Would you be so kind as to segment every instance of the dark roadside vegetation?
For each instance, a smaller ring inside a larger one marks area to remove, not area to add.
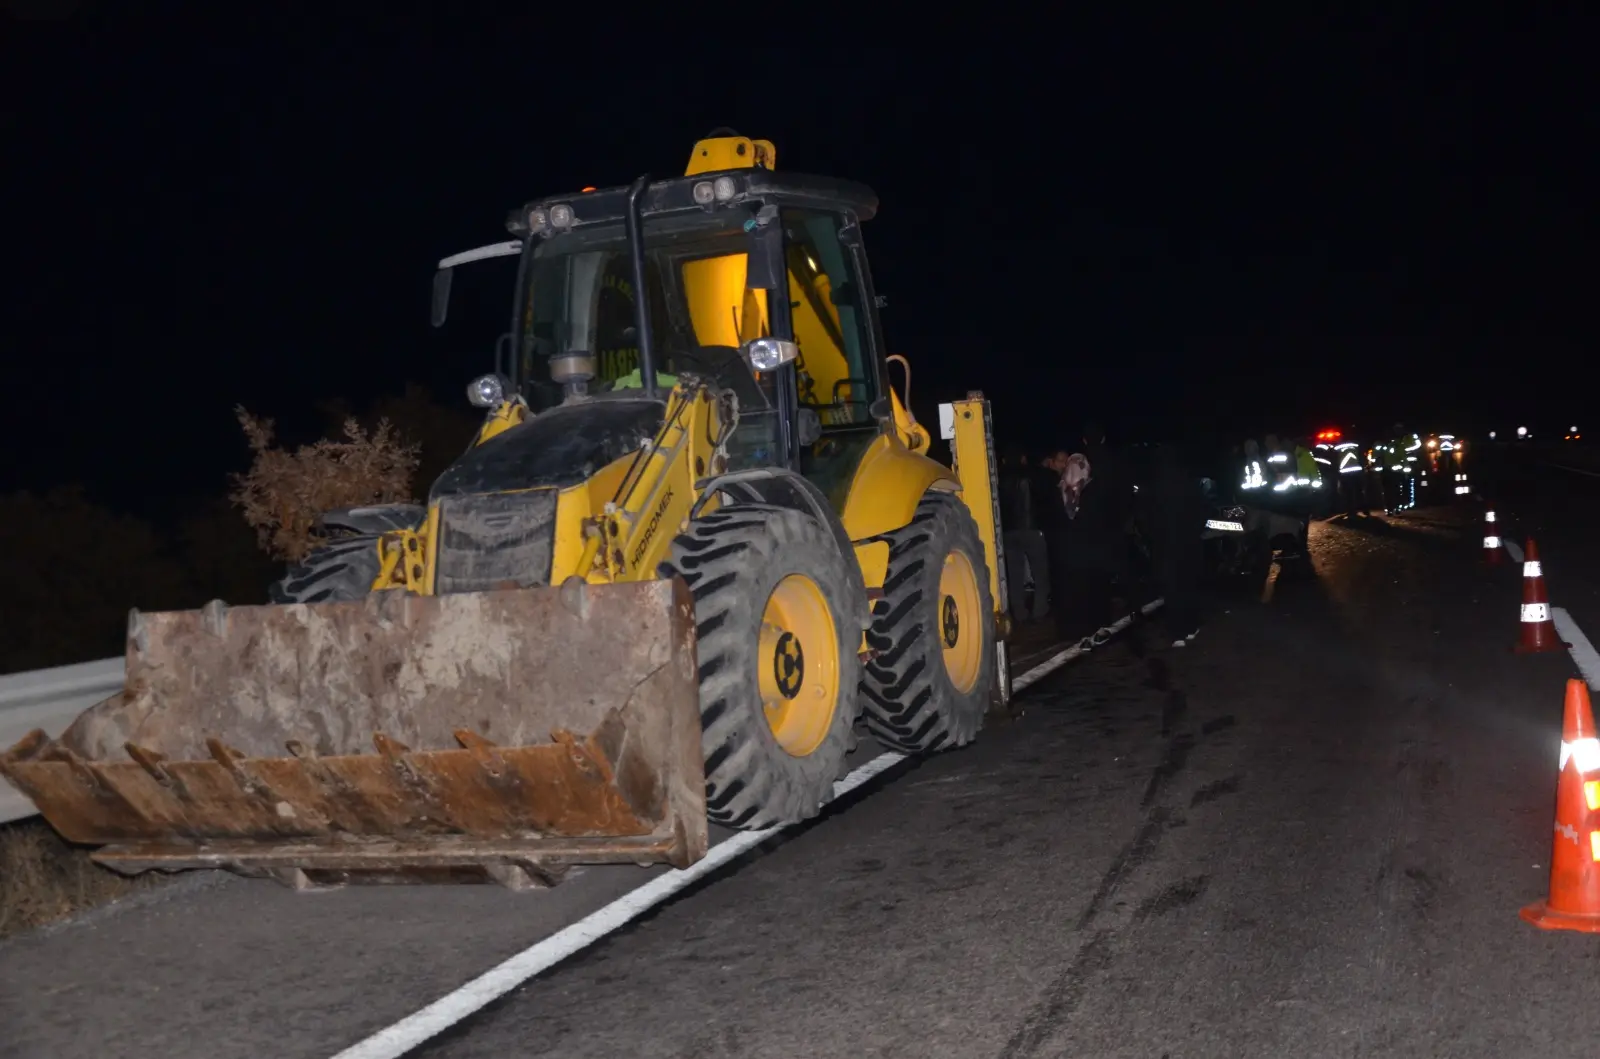
[[[154,517],[117,510],[76,486],[0,495],[0,553],[7,555],[6,591],[0,595],[0,675],[76,663],[122,654],[128,611],[194,609],[215,598],[237,605],[266,603],[266,588],[287,559],[298,558],[311,545],[311,522],[320,511],[355,504],[420,498],[434,478],[468,445],[481,420],[464,402],[448,405],[417,385],[358,410],[339,400],[321,404],[322,436],[278,438],[272,422],[240,409],[242,469],[207,496],[196,497]],[[160,883],[161,876],[128,879],[95,864],[85,849],[68,844],[39,817],[0,826],[0,937],[47,924]]]

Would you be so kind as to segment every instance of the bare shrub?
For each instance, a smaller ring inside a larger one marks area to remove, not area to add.
[[[424,492],[471,444],[483,421],[483,414],[462,401],[452,403],[438,402],[424,386],[408,381],[402,393],[381,396],[359,411],[343,400],[318,402],[326,435],[338,434],[351,417],[370,431],[386,419],[404,440],[420,446],[420,462],[414,479],[419,492]]]
[[[411,498],[411,482],[419,461],[418,445],[403,443],[387,420],[382,420],[369,432],[352,418],[344,422],[344,440],[325,439],[291,450],[273,447],[274,420],[253,416],[241,406],[235,410],[253,454],[249,472],[231,476],[233,483],[229,496],[257,535],[261,547],[276,558],[292,562],[303,558],[313,546],[312,527],[317,516],[329,510],[359,505],[404,502]]]

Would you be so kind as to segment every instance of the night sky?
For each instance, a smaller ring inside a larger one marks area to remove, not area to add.
[[[572,5],[475,25],[412,5],[329,4],[344,17],[243,16],[253,5],[216,5],[226,16],[135,17],[98,0],[0,0],[0,116],[8,277],[0,289],[6,372],[0,491],[80,481],[112,502],[219,490],[248,461],[231,409],[238,402],[290,424],[312,423],[314,402],[340,396],[358,405],[415,379],[451,402],[485,369],[509,308],[510,286],[464,294],[459,328],[428,328],[428,284],[440,256],[503,238],[506,210],[540,194],[680,173],[695,140],[721,124],[777,143],[779,167],[853,177],[874,186],[883,206],[866,231],[891,347],[914,361],[916,406],[982,388],[1005,435],[1040,444],[1071,440],[1085,415],[1101,418],[1122,438],[1388,422],[1462,432],[1520,419],[1584,419],[1590,395],[1569,381],[1594,346],[1597,165],[1596,19],[1583,16],[1246,22],[1007,20],[983,28],[980,8],[964,8],[941,30],[927,14],[893,22],[840,10],[811,36],[686,7],[681,38],[657,7],[646,32]]]

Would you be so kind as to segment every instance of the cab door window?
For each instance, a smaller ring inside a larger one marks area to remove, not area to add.
[[[797,371],[800,404],[817,412],[824,429],[871,424],[870,406],[876,397],[877,380],[870,338],[871,320],[855,255],[840,237],[847,218],[837,214],[788,208],[782,212],[788,237],[791,304],[795,337],[800,347]]]

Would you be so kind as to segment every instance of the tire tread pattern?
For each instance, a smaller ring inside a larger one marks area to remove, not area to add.
[[[302,560],[291,565],[283,578],[269,586],[268,597],[272,604],[315,603],[356,600],[366,596],[379,572],[376,534],[362,534],[342,537],[315,549]]]
[[[857,646],[860,622],[844,611],[858,595],[828,529],[806,514],[787,508],[751,503],[718,510],[695,520],[674,542],[669,558],[657,567],[660,577],[681,576],[694,596],[708,816],[713,822],[740,829],[760,829],[814,817],[837,778],[850,744],[861,670]],[[791,756],[777,742],[765,718],[759,691],[757,646],[762,613],[771,588],[789,572],[810,575],[832,607],[841,642],[841,700],[823,744],[804,758]]]
[[[928,493],[922,500],[909,524],[885,537],[890,547],[883,597],[874,603],[873,622],[866,638],[875,655],[865,666],[863,684],[863,720],[869,732],[888,748],[907,754],[927,753],[971,743],[982,725],[994,676],[994,619],[987,564],[977,528],[959,497],[944,493]],[[967,553],[978,579],[985,642],[982,671],[972,691],[963,694],[954,686],[944,666],[938,623],[940,610],[939,579],[945,557],[955,547]]]

